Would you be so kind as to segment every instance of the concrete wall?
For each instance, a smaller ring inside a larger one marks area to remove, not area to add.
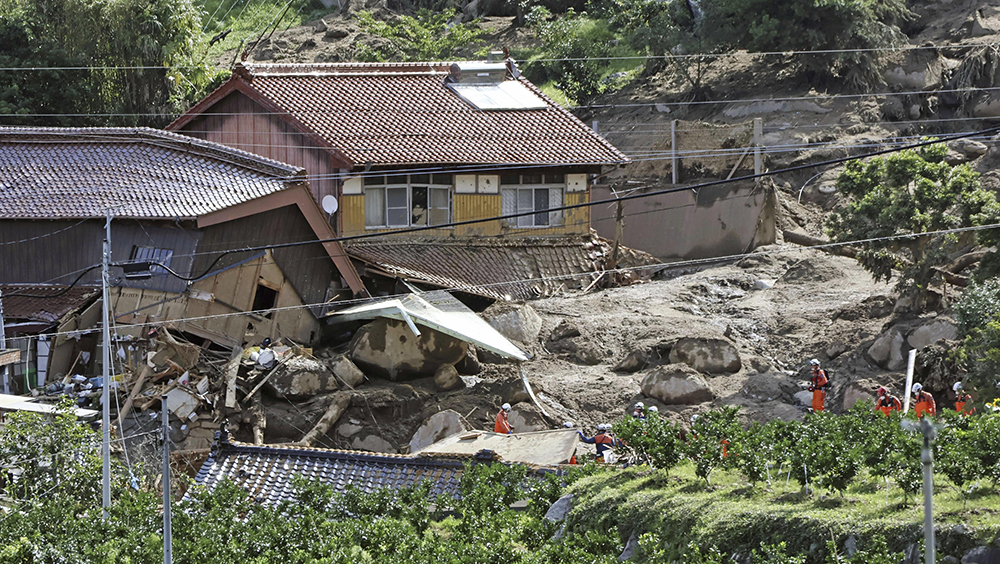
[[[645,251],[663,260],[713,257],[742,253],[760,245],[774,242],[776,201],[773,189],[761,187],[754,189],[753,183],[735,183],[695,190],[687,190],[624,202],[625,223],[623,241],[625,245]],[[613,239],[615,235],[615,204],[601,205],[592,207],[592,225],[602,237]],[[591,189],[594,201],[614,199],[609,186],[599,185]],[[657,191],[667,186],[650,186],[646,191]]]

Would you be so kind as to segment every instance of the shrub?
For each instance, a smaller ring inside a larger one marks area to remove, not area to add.
[[[455,9],[449,9],[437,12],[422,7],[415,16],[401,15],[390,21],[379,20],[369,11],[359,11],[356,16],[361,29],[373,35],[386,39],[387,43],[373,47],[358,45],[358,55],[361,60],[372,62],[392,61],[426,61],[454,59],[460,50],[468,48],[482,33],[473,23],[467,24],[454,23]]]

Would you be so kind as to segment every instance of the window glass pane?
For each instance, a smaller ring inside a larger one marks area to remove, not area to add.
[[[522,177],[522,184],[543,184],[543,176],[540,174],[523,174]]]
[[[544,188],[534,190],[534,210],[547,210],[549,207],[549,190]],[[549,225],[549,213],[539,213],[534,215],[534,225]]]
[[[365,188],[365,222],[367,227],[377,227],[386,225],[385,218],[385,190],[382,188]]]
[[[565,181],[565,174],[545,174],[545,182],[552,184],[563,184]]]
[[[437,225],[449,222],[451,209],[450,202],[450,190],[442,188],[432,188],[430,191],[430,198],[429,221],[431,225]]]
[[[426,174],[421,174],[417,175],[411,175],[410,180],[411,184],[426,184],[430,183],[430,175]]]
[[[439,225],[443,224],[448,223],[449,219],[449,209],[443,209],[433,208],[429,210],[429,217],[430,225]]]
[[[411,201],[412,207],[411,220],[411,225],[418,226],[422,226],[427,224],[427,187],[412,187],[412,197]]]
[[[520,179],[519,175],[515,174],[508,174],[506,175],[502,175],[500,181],[502,185],[511,185],[520,183]]]
[[[453,184],[453,174],[434,174],[432,180],[432,184],[443,185],[449,185],[449,186]]]
[[[394,176],[388,176],[386,184],[389,185],[407,185],[407,175],[396,175]]]
[[[449,197],[450,193],[448,189],[432,188],[430,192],[431,199],[430,206],[436,209],[449,209]]]
[[[385,177],[381,175],[375,175],[371,176],[364,176],[364,185],[368,186],[371,185],[384,185]]]
[[[501,214],[505,216],[517,213],[517,190],[512,188],[506,188],[501,190]],[[512,227],[517,225],[516,219],[508,219],[504,220],[504,226]]]
[[[388,209],[387,212],[388,226],[393,227],[403,227],[407,226],[408,213],[409,213],[407,209],[403,208],[404,209]]]
[[[533,191],[529,189],[520,189],[518,192],[517,212],[520,213],[528,212],[533,210]],[[533,216],[529,215],[516,218],[518,227],[529,227],[533,226]]]
[[[387,196],[387,208],[407,208],[407,188],[386,188]]]
[[[549,203],[550,209],[560,207],[564,205],[563,188],[554,188],[550,187],[548,190],[549,194]],[[549,224],[555,226],[560,226],[564,225],[564,210],[549,211]]]

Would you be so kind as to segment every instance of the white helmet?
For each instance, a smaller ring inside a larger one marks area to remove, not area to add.
[[[963,388],[962,382],[958,381],[960,382],[956,382],[953,386],[953,391],[957,392]]]
[[[818,366],[820,365],[820,361],[817,359],[813,359],[808,363],[812,366]]]
[[[597,427],[598,431],[603,431],[607,430],[607,425],[605,424],[598,424]]]
[[[640,401],[635,404],[635,409],[642,409],[645,407],[644,403]]]
[[[699,414],[695,414],[691,416],[691,420],[692,424],[699,418]]]
[[[922,390],[922,385],[919,383],[915,383],[912,386],[911,391],[914,395]]]
[[[659,410],[658,409],[656,406],[652,406],[649,408],[649,412],[652,413],[658,413]]]
[[[563,424],[563,427],[566,428],[573,428],[574,426],[573,422],[569,421],[565,421]]]
[[[509,412],[512,409],[510,404],[508,403],[504,403],[502,406],[502,410],[505,411]]]

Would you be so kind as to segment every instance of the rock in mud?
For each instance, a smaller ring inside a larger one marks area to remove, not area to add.
[[[703,377],[696,371],[685,364],[671,364],[654,368],[650,373],[646,375],[641,384],[641,389],[644,395],[657,399],[667,405],[673,405],[677,404],[688,405],[701,403],[713,400],[714,394]]]
[[[798,392],[793,395],[793,399],[796,405],[811,406],[812,398],[812,393],[807,390],[803,390]]]
[[[348,355],[353,362],[370,374],[387,378],[393,381],[433,376],[442,365],[454,365],[464,358],[468,347],[467,343],[426,327],[421,327],[421,336],[415,335],[405,323],[395,320],[379,319],[360,328],[350,343]]]
[[[858,402],[870,402],[874,400],[875,396],[874,392],[876,388],[873,382],[866,380],[859,380],[851,383],[844,392],[843,405],[843,410],[849,410],[855,406]]]
[[[961,564],[995,564],[1000,563],[1000,548],[981,546],[972,549],[962,556]]]
[[[884,368],[891,370],[899,370],[905,366],[906,360],[903,351],[905,341],[902,333],[898,327],[892,327],[887,331],[880,335],[868,349],[868,354],[875,363]]]
[[[527,402],[522,402],[513,406],[511,411],[508,415],[508,419],[516,433],[544,430],[550,428],[539,410],[534,404]]]
[[[522,343],[531,343],[536,341],[541,330],[542,319],[530,305],[524,304],[516,304],[504,302],[497,302],[488,308],[480,314],[491,326],[507,338]]]
[[[434,378],[434,386],[440,391],[449,391],[461,388],[464,384],[458,372],[454,366],[445,364],[441,366],[435,373]]]
[[[581,364],[593,366],[600,364],[605,360],[603,355],[596,345],[579,337],[550,342],[548,346],[550,352],[557,353],[565,353],[569,355],[571,361]]]
[[[548,338],[549,341],[554,341],[581,336],[581,333],[577,326],[568,320],[564,320],[557,325],[551,332]]]
[[[362,384],[365,379],[364,373],[349,359],[343,355],[337,355],[326,361],[327,366],[334,375],[349,388],[354,388]]]
[[[460,415],[452,410],[444,410],[431,416],[424,421],[414,434],[409,443],[411,453],[430,445],[452,435],[468,430]]]
[[[482,367],[480,363],[478,349],[473,345],[469,345],[466,354],[455,366],[456,369],[460,375],[469,376],[478,374],[482,371]]]
[[[633,373],[647,368],[649,364],[649,353],[646,349],[636,350],[631,352],[614,367],[612,371],[619,372]]]
[[[955,340],[958,336],[958,329],[955,323],[948,319],[944,318],[937,318],[930,322],[919,327],[912,332],[907,339],[908,344],[913,348],[917,349],[921,349],[929,345],[936,343],[941,340]]]
[[[796,383],[789,377],[782,374],[768,373],[750,375],[742,391],[744,395],[752,399],[760,401],[772,401],[776,400],[791,401],[793,396],[799,389]]]
[[[320,361],[304,356],[299,356],[292,359],[276,369],[276,373],[268,380],[268,384],[279,397],[294,399],[309,397],[338,390],[337,380],[327,367]]]
[[[677,341],[670,350],[669,361],[674,364],[683,363],[702,373],[734,373],[739,371],[742,365],[739,353],[734,345],[727,340],[714,338],[684,338]]]
[[[849,350],[848,346],[841,341],[837,341],[828,346],[825,352],[828,359],[834,359],[841,355]]]

